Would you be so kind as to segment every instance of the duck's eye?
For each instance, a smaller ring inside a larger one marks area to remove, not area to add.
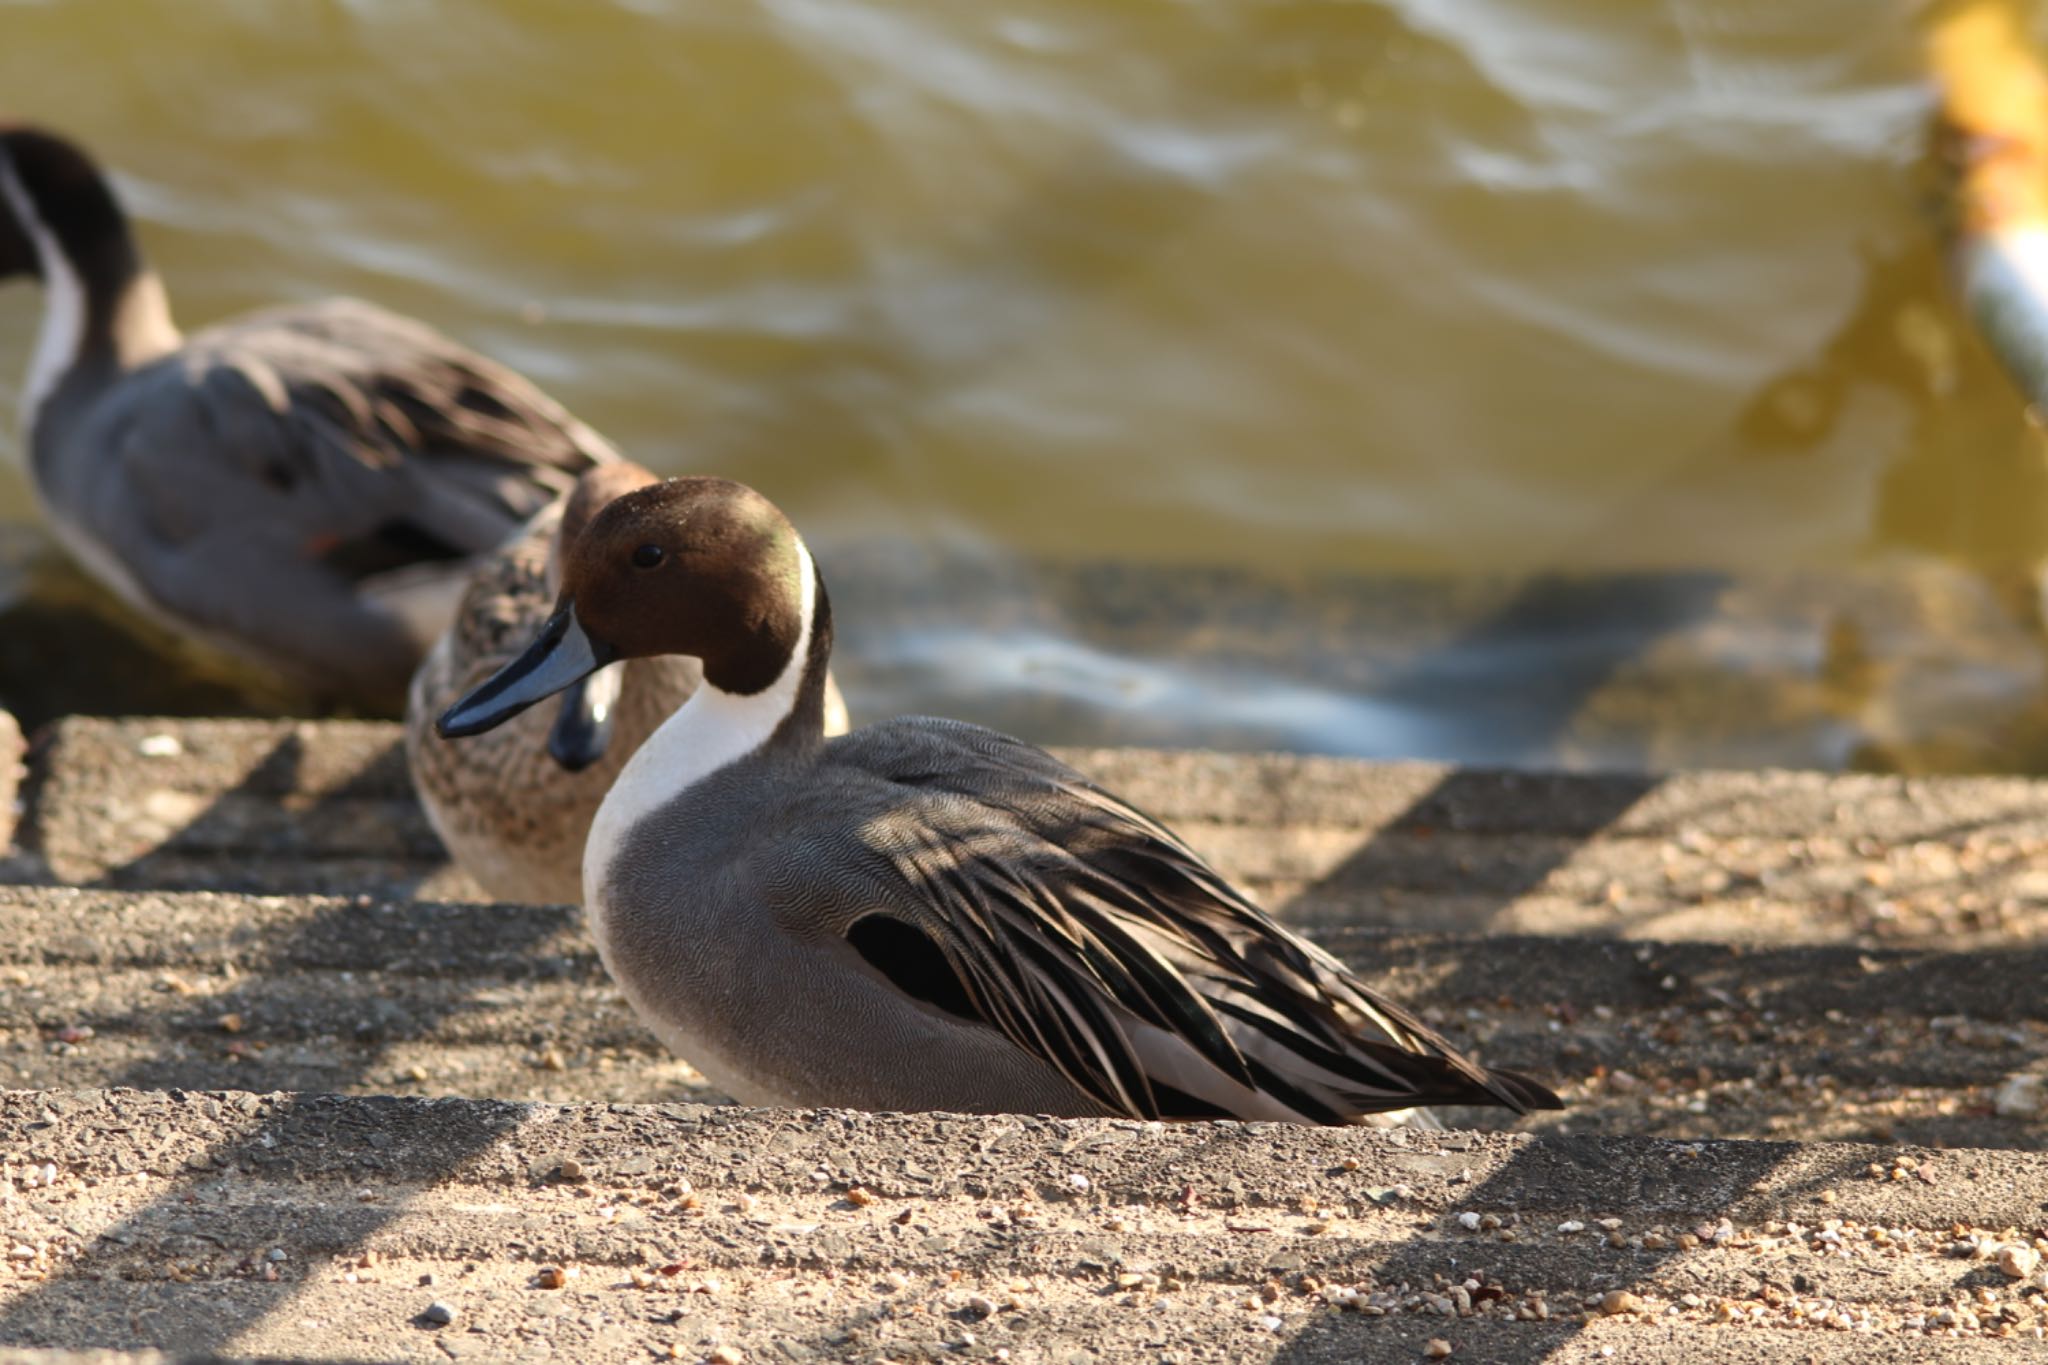
[[[643,544],[635,549],[632,555],[632,561],[635,567],[642,569],[651,569],[660,565],[665,557],[665,551],[657,544]]]

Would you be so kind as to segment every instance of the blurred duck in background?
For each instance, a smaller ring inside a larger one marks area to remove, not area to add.
[[[317,699],[395,715],[416,665],[450,621],[478,557],[498,546],[592,466],[618,458],[606,441],[519,375],[408,319],[347,298],[267,310],[183,336],[174,324],[163,285],[147,265],[106,178],[84,150],[45,129],[0,125],[0,279],[28,275],[42,282],[45,315],[20,399],[21,458],[47,520],[62,545],[90,574],[136,609],[179,635],[259,667]]]
[[[517,657],[558,604],[564,555],[584,526],[617,496],[660,482],[657,475],[627,461],[600,464],[584,474],[570,495],[537,513],[518,535],[481,561],[461,601],[455,620],[414,675],[406,709],[405,743],[413,783],[435,829],[460,868],[496,900],[574,904],[582,901],[582,855],[592,821],[614,779],[643,742],[696,691],[703,674],[698,659],[670,654],[616,662],[567,687],[558,707],[530,710],[465,745],[442,744],[432,732],[435,718]],[[849,721],[836,681],[827,680],[825,733],[844,734]]]

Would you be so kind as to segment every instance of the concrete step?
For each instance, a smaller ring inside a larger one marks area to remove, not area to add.
[[[1552,1078],[1572,1107],[1505,1132],[1400,1134],[709,1109],[703,1080],[645,1035],[606,980],[572,910],[430,899],[462,892],[410,795],[392,726],[340,723],[67,720],[40,735],[29,760],[26,809],[0,894],[0,1084],[0,1182],[1,1362],[111,1345],[190,1359],[800,1359],[1414,1360],[1437,1338],[1461,1361],[1958,1359],[2039,1359],[2048,1285],[2027,1258],[2048,1225],[2048,948],[2041,947],[2048,787],[2028,781],[1701,773],[1653,779],[1479,773],[1434,765],[1130,750],[1069,751],[1068,758],[1181,828],[1228,872],[1482,1056]],[[418,1316],[437,1299],[455,1311],[439,1328]],[[1503,1115],[1477,1110],[1450,1119],[1500,1128]]]
[[[23,1346],[148,1345],[173,1351],[354,1359],[718,1359],[979,1359],[1006,1348],[1016,1360],[1417,1359],[1429,1338],[1450,1342],[1456,1360],[1734,1360],[1793,1353],[1824,1361],[1873,1359],[1909,1346],[1916,1359],[2039,1359],[2044,1287],[2028,1262],[2048,1220],[2048,1155],[1822,1144],[1674,1142],[1618,1137],[1400,1133],[945,1116],[197,1092],[0,1094],[0,1211],[10,1256],[0,1280],[0,1339]],[[454,1311],[438,1328],[420,1317],[436,1301]]]
[[[1808,773],[1683,773],[1662,777],[1524,774],[1316,757],[1126,749],[1062,750],[1074,764],[1178,828],[1226,873],[1296,924],[1704,940],[1962,948],[2024,945],[2048,937],[2048,783],[2022,778],[1910,778]],[[34,746],[15,879],[126,887],[461,896],[474,890],[448,866],[410,791],[395,728],[385,723],[71,719],[50,726]]]
[[[701,1078],[643,1031],[605,976],[571,909],[381,899],[0,887],[0,1084],[41,1088],[125,1086],[446,1094],[557,1101],[707,1098]],[[1540,1129],[1670,1136],[1848,1138],[1981,1147],[2048,1147],[2048,949],[1943,952],[1827,946],[1752,946],[1351,931],[1319,936],[1365,978],[1493,1061],[1532,1069],[1556,1083],[1571,1109],[1527,1121]],[[1504,1115],[1475,1109],[1460,1121],[1498,1126]]]

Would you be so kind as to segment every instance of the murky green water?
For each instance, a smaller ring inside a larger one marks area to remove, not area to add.
[[[636,456],[662,469],[722,471],[766,488],[823,544],[896,540],[1005,565],[1015,556],[1239,568],[1264,584],[1333,573],[1369,597],[1379,576],[1438,584],[1354,646],[1371,668],[1291,668],[1287,649],[1203,664],[1201,631],[1144,640],[1058,615],[1025,630],[962,607],[928,630],[843,628],[872,702],[1010,719],[1035,689],[1060,696],[1042,739],[1107,735],[1534,761],[1842,762],[1878,741],[1913,765],[2027,764],[2002,731],[2029,715],[2042,664],[2018,575],[2048,548],[2048,474],[2039,437],[1944,301],[1917,165],[1929,109],[1908,8],[1853,0],[1406,0],[991,0],[713,0],[274,3],[270,0],[0,2],[0,101],[83,138],[113,164],[187,327],[271,301],[352,292],[420,316],[525,370]],[[1527,574],[1673,572],[1645,601],[1635,588],[1500,618]],[[1534,729],[1499,707],[1592,653],[1603,671]],[[0,385],[25,365],[39,300],[22,287],[0,292]],[[1841,704],[1826,671],[1845,647],[1890,679]],[[1688,710],[1734,690],[1791,708],[1767,724],[1748,700],[1707,726]],[[97,657],[44,620],[33,649]],[[0,516],[33,516],[19,482],[0,483]],[[1759,575],[1800,577],[1783,598],[1744,587]],[[78,699],[117,705],[119,680],[96,678]],[[1511,586],[1491,595],[1446,581],[1474,573]],[[13,648],[8,672],[56,668]],[[1351,644],[1325,633],[1314,649],[1340,661]]]

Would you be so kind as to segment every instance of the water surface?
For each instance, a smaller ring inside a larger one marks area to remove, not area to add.
[[[873,579],[871,629],[843,620],[855,702],[1035,723],[1047,741],[1125,737],[1536,763],[1758,762],[2021,766],[2042,663],[2026,575],[2048,547],[2048,470],[2037,433],[1944,299],[1921,162],[1929,107],[1910,8],[1852,0],[1608,4],[1585,0],[1000,0],[718,0],[275,3],[0,3],[0,88],[10,109],[78,135],[111,163],[188,328],[258,304],[351,292],[416,315],[523,369],[643,462],[753,481],[852,566],[876,545],[1021,583],[1043,562],[1225,575],[1214,602],[1259,601],[1277,646],[1220,649],[1186,592],[1175,632],[1104,621],[1082,593],[1025,620],[956,600],[927,616],[888,614],[902,585]],[[0,690],[119,707],[127,677],[48,682],[107,654],[46,611],[0,650]],[[24,286],[0,291],[0,411],[31,348],[38,298]],[[63,576],[22,537],[0,592],[72,600]],[[31,500],[13,478],[0,482],[0,517],[32,522]],[[1860,691],[1831,681],[1845,654],[1869,662]],[[136,704],[222,705],[209,691]]]

